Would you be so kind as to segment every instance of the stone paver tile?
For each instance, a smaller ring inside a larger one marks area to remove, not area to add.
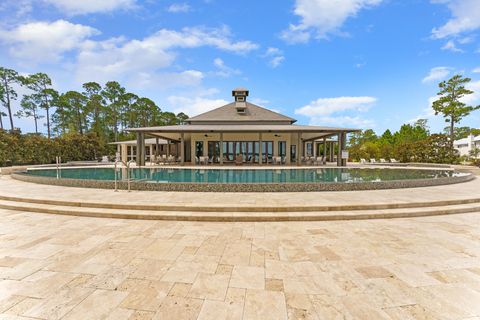
[[[352,315],[353,319],[365,320],[378,319],[378,320],[385,319],[390,319],[390,317],[380,308],[374,306],[369,303],[369,296],[360,294],[361,295],[351,295],[342,297],[342,301],[348,311],[348,313]]]
[[[42,303],[38,304],[34,307],[23,313],[23,315],[35,318],[54,319],[60,319],[95,290],[91,288],[74,287],[76,288],[69,288],[63,289],[51,296],[43,300]]]
[[[155,316],[155,312],[150,311],[138,310],[137,310],[127,319],[130,320],[151,320]]]
[[[150,281],[143,280],[142,282],[137,284],[128,290],[129,294],[123,301],[120,306],[123,308],[151,311],[156,311],[160,305],[163,298],[167,296],[168,292],[170,291],[173,284],[171,283],[155,281],[154,282]]]
[[[23,285],[21,289],[16,294],[32,297],[40,298],[44,298],[49,296],[55,293],[62,287],[72,281],[76,276],[75,274],[64,273],[50,272],[41,272],[42,275],[34,281],[22,281]]]
[[[281,292],[248,289],[246,293],[244,312],[244,318],[242,319],[249,320],[249,319],[276,320],[287,319],[287,311],[285,301],[285,295]]]
[[[116,309],[119,304],[125,299],[128,293],[119,291],[101,290],[95,290],[95,291],[74,308],[74,309],[65,316],[62,320],[72,320],[95,319],[106,318],[112,311]]]
[[[139,261],[138,260],[137,265],[132,266],[133,272],[129,275],[133,278],[145,279],[152,280],[159,280],[163,277],[170,267],[171,263],[165,260],[143,259]]]
[[[292,264],[289,263],[284,261],[278,260],[276,260],[266,259],[265,264],[265,269],[266,277],[269,278],[283,279],[292,277],[295,273],[295,271]]]
[[[265,269],[260,267],[240,266],[234,266],[231,277],[229,286],[232,287],[250,289],[265,289]]]
[[[172,319],[193,320],[197,319],[201,309],[204,300],[189,298],[185,298],[173,296],[167,296],[162,302],[160,307],[155,315],[153,319],[156,320]]]
[[[265,290],[274,291],[278,291],[283,292],[284,290],[283,284],[283,280],[279,279],[271,279],[267,278],[266,280],[265,278]]]
[[[229,283],[230,275],[216,274],[213,275],[209,274],[199,273],[188,294],[188,297],[194,298],[214,300],[219,300],[223,301],[225,297]]]
[[[385,308],[382,310],[393,320],[415,320],[419,319],[430,320],[439,320],[438,316],[422,306],[417,304],[412,305],[408,305],[395,307]]]
[[[121,283],[128,277],[129,273],[128,271],[122,268],[115,267],[107,270],[95,276],[87,282],[84,286],[99,289],[112,290],[116,290]]]
[[[413,287],[418,287],[432,285],[440,284],[441,282],[434,278],[430,276],[419,267],[412,264],[396,264],[390,265],[384,267],[393,273],[397,277],[402,280],[409,285]]]
[[[190,283],[183,283],[177,282],[172,286],[168,293],[168,296],[182,297],[186,297],[192,287],[192,284]]]
[[[7,310],[11,308],[26,298],[27,297],[16,295],[10,295],[0,300],[0,313],[2,313]]]
[[[340,297],[336,297],[328,295],[310,295],[311,301],[313,308],[317,315],[318,319],[353,319],[343,304]]]
[[[122,308],[116,308],[106,316],[105,320],[130,320],[130,318],[135,312],[135,310],[126,309]]]
[[[42,299],[37,298],[25,297],[25,298],[4,312],[5,314],[14,315],[22,315],[29,310],[42,302]]]
[[[72,288],[80,286],[84,286],[95,276],[88,274],[80,274],[78,275],[68,283],[67,282],[66,286]]]
[[[241,242],[230,244],[226,246],[220,261],[221,264],[238,265],[247,266],[249,265],[251,250],[251,241],[241,241]]]
[[[261,248],[252,248],[252,250],[250,256],[250,260],[249,264],[250,266],[265,267],[265,254],[263,249]]]
[[[378,266],[372,266],[368,267],[364,267],[356,268],[354,269],[361,274],[363,276],[368,279],[373,278],[384,278],[393,277],[393,273],[386,269],[382,267]]]
[[[235,303],[239,303],[243,306],[245,299],[246,289],[229,287],[226,295],[225,302],[232,304]]]
[[[202,306],[202,308],[198,317],[198,320],[234,320],[236,319],[241,320],[243,315],[243,303],[229,303],[221,301],[205,300]]]
[[[3,267],[7,267],[12,268],[22,263],[27,259],[18,257],[13,257],[5,256],[7,257],[0,258],[0,266]]]
[[[233,268],[233,266],[231,265],[219,264],[215,273],[218,274],[231,275]]]
[[[287,313],[289,319],[318,319],[317,314],[312,304],[309,296],[305,294],[286,294]]]
[[[164,275],[161,279],[162,281],[173,282],[193,283],[196,277],[199,272],[208,273],[215,273],[218,264],[214,262],[203,262],[205,263],[189,261],[191,262],[181,261],[176,261],[169,269]]]

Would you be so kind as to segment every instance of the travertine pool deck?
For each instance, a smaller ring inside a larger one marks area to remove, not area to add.
[[[14,180],[9,176],[0,176],[0,196],[26,197],[34,199],[50,199],[59,201],[86,202],[110,204],[122,204],[136,206],[177,206],[189,211],[201,207],[222,210],[222,208],[252,208],[269,209],[283,207],[301,208],[305,207],[370,205],[379,204],[398,204],[416,202],[425,202],[480,198],[480,181],[478,177],[472,181],[457,184],[440,186],[402,189],[382,190],[324,192],[244,193],[178,192],[144,191],[136,191],[128,192],[124,190],[117,192],[111,190],[54,186],[31,183]]]
[[[302,319],[444,319],[473,320],[480,318],[480,214],[466,214],[408,219],[320,222],[220,223],[127,220],[60,216],[4,210],[0,210],[0,319],[114,319],[175,319],[259,319],[263,320]],[[413,189],[411,195],[428,197]],[[1,178],[0,186],[7,181]]]

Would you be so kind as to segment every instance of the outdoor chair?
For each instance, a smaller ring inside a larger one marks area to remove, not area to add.
[[[325,159],[321,156],[317,157],[316,158],[314,161],[314,164],[317,165],[322,165],[323,163],[323,159]]]
[[[399,161],[395,160],[397,159],[391,158],[390,161],[392,163],[399,163]]]
[[[372,158],[370,159],[370,163],[374,164],[377,163],[376,159]]]
[[[387,163],[387,161],[385,159],[381,158],[380,161],[380,163]]]
[[[361,158],[360,161],[361,164],[365,164],[368,162],[363,158]]]
[[[243,163],[243,156],[241,155],[237,155],[235,158],[235,165],[242,165]]]

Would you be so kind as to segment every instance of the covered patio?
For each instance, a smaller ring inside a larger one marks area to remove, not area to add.
[[[329,162],[336,162],[338,166],[346,166],[348,154],[345,149],[347,132],[352,132],[352,129],[293,125],[272,127],[261,125],[248,125],[234,126],[220,125],[198,126],[183,125],[181,126],[171,126],[130,129],[137,133],[136,150],[137,150],[135,159],[138,166],[144,166],[151,155],[160,156],[162,148],[158,144],[154,149],[144,143],[147,137],[153,137],[160,142],[167,141],[165,145],[170,146],[165,153],[167,157],[172,155],[178,158],[180,164],[196,165],[201,164],[215,164],[222,165],[235,163],[238,155],[242,157],[242,163],[251,165],[274,164],[300,165],[305,164],[325,164]],[[275,159],[281,158],[280,162]],[[150,150],[154,150],[152,154]]]
[[[136,145],[137,153],[135,159],[138,166],[145,166],[146,158],[153,154],[148,152],[155,149],[155,159],[160,155],[158,141],[165,141],[167,145],[175,145],[176,157],[181,165],[215,164],[219,165],[234,164],[239,165],[243,164],[252,165],[279,164],[291,165],[314,164],[322,165],[335,161],[338,166],[346,166],[348,158],[346,147],[347,134],[360,130],[348,128],[339,128],[319,126],[297,125],[293,124],[296,120],[256,105],[246,101],[249,91],[244,88],[238,88],[231,91],[235,101],[229,104],[188,119],[185,124],[169,126],[134,128],[127,129],[137,134]],[[145,138],[156,138],[157,144],[155,148],[146,149]]]

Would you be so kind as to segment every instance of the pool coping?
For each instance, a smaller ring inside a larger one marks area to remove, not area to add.
[[[130,190],[151,191],[168,191],[191,192],[307,192],[330,191],[354,191],[409,188],[426,187],[453,184],[471,181],[476,178],[472,173],[460,176],[440,178],[399,180],[368,182],[340,183],[333,182],[327,183],[181,183],[177,182],[167,183],[162,183],[135,181],[130,184]],[[25,172],[16,172],[11,174],[12,178],[20,181],[59,186],[88,188],[115,189],[115,182],[112,180],[100,180],[82,179],[60,178],[29,175]],[[128,190],[128,183],[125,181],[118,181],[117,184],[119,190]]]

